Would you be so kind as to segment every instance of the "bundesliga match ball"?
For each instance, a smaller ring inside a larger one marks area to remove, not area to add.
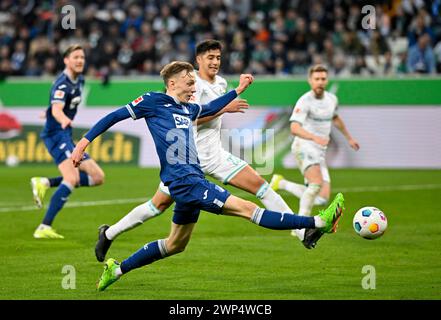
[[[366,239],[375,239],[383,235],[383,234],[387,228],[387,219],[384,213],[379,209],[375,207],[364,207],[358,210],[354,216],[353,221],[353,226],[357,234]]]

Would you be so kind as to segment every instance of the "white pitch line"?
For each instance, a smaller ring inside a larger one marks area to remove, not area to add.
[[[68,202],[64,207],[70,208],[85,207],[93,206],[108,205],[122,204],[135,203],[140,203],[144,202],[148,200],[148,198],[133,198],[131,199],[121,199],[105,200],[95,201],[73,202]],[[33,211],[40,210],[34,205],[29,205],[27,206],[0,208],[0,212],[23,211]]]
[[[426,190],[441,189],[441,184],[428,184],[424,185],[407,185],[385,186],[377,186],[355,187],[339,188],[335,188],[335,192],[351,192],[355,193],[360,192],[371,192],[394,191],[405,191],[422,190]]]
[[[335,188],[334,191],[338,192],[354,193],[369,192],[402,191],[426,190],[441,189],[441,184],[428,184],[424,185],[406,185],[384,186],[373,186],[357,187]],[[95,201],[73,202],[69,202],[64,206],[68,208],[87,207],[105,205],[125,204],[134,203],[140,203],[144,202],[148,200],[148,198],[133,198],[129,199],[119,199],[105,200]],[[21,206],[0,208],[0,212],[34,211],[39,210],[35,205],[28,205],[26,206]],[[238,195],[245,195],[249,194],[244,192],[238,191],[240,192],[233,192],[233,194]]]

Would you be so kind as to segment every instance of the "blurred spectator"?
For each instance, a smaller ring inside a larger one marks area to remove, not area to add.
[[[430,36],[426,32],[418,38],[418,43],[411,47],[408,54],[407,67],[408,72],[413,73],[435,73],[436,70],[435,65],[435,58],[431,44]]]
[[[35,76],[56,74],[63,69],[61,54],[69,44],[80,43],[85,47],[87,60],[87,74],[94,76],[154,74],[165,64],[175,59],[194,61],[194,48],[197,42],[209,38],[219,39],[224,43],[222,73],[239,73],[249,70],[259,74],[305,74],[309,64],[319,61],[329,66],[329,71],[339,76],[360,75],[386,75],[411,72],[426,73],[441,72],[441,0],[375,0],[368,2],[376,9],[376,29],[364,30],[361,25],[363,17],[361,10],[364,1],[330,0],[307,1],[291,0],[200,0],[112,0],[32,1],[0,1],[0,76],[20,75]],[[77,18],[75,30],[63,29],[61,9],[66,3],[76,7]]]

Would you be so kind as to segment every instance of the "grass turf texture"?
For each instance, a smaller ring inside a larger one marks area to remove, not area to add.
[[[44,214],[44,210],[14,210],[5,208],[33,206],[29,180],[33,176],[57,175],[56,168],[48,166],[21,166],[14,168],[0,167],[0,299],[246,299],[441,299],[441,250],[440,185],[432,186],[441,180],[441,170],[331,170],[334,192],[345,188],[346,210],[336,234],[323,236],[315,250],[306,250],[297,239],[290,236],[289,231],[274,231],[261,228],[240,218],[217,216],[203,211],[190,242],[185,252],[131,272],[102,293],[95,292],[95,283],[102,271],[102,264],[95,261],[94,250],[98,226],[103,223],[114,223],[139,203],[114,204],[64,208],[56,218],[54,228],[65,236],[65,240],[36,240],[31,236]],[[69,199],[70,203],[107,200],[143,198],[147,199],[153,195],[159,182],[158,170],[127,167],[105,166],[106,184],[100,187],[76,189]],[[121,261],[150,241],[166,237],[169,233],[172,210],[170,207],[164,214],[121,236],[114,242],[107,257],[113,257]],[[367,205],[378,206],[388,217],[388,229],[382,238],[372,241],[362,239],[353,231],[352,218],[357,209]],[[433,185],[425,189],[413,188],[409,190],[363,191],[350,188],[404,185]],[[374,266],[376,273],[375,289],[362,289],[362,278],[371,274],[361,273],[364,265]],[[68,274],[61,272],[66,265],[74,266],[76,273],[75,289],[62,289],[63,278]],[[289,179],[303,181],[297,170],[278,170]],[[298,208],[298,199],[282,191],[282,195],[295,212]],[[227,187],[235,194],[252,201],[256,201],[252,195]],[[46,208],[54,188],[45,197]]]

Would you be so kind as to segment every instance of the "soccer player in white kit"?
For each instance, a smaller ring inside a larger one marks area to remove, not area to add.
[[[343,134],[352,148],[357,151],[360,147],[357,141],[352,138],[341,117],[337,114],[338,101],[335,95],[325,90],[328,80],[328,72],[326,67],[322,65],[315,65],[309,69],[309,76],[308,81],[312,89],[300,97],[294,108],[290,119],[291,123],[291,132],[295,137],[292,145],[292,149],[299,168],[305,179],[306,185],[299,184],[286,180],[282,175],[274,175],[270,183],[271,187],[275,190],[285,190],[300,198],[299,215],[310,216],[313,205],[326,205],[330,195],[330,178],[325,159],[326,151],[329,140],[332,124]],[[298,237],[308,249],[314,248],[322,233],[311,229],[292,230],[292,235]]]
[[[268,210],[293,213],[281,196],[277,194],[261,176],[246,162],[223,149],[221,143],[221,130],[222,112],[235,112],[243,108],[244,100],[238,99],[232,102],[216,115],[198,119],[195,135],[196,144],[201,167],[204,173],[220,181],[225,184],[229,184],[255,195],[264,205]],[[95,250],[97,261],[103,261],[112,241],[120,234],[135,227],[165,211],[173,202],[167,187],[161,182],[159,187],[152,199],[136,207],[113,226],[103,225],[99,227],[99,236]],[[217,75],[220,69],[222,44],[216,40],[207,40],[198,44],[196,48],[196,61],[199,67],[196,77],[196,90],[194,103],[205,104],[219,97],[225,93],[227,88],[227,83],[225,79]]]

